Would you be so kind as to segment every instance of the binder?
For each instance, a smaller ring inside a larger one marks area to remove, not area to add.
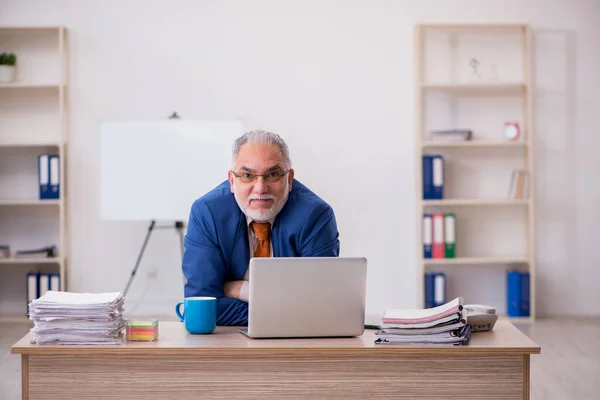
[[[39,276],[39,281],[38,298],[42,296],[49,290],[50,290],[50,278],[48,274],[44,273],[40,273]]]
[[[49,188],[50,196],[49,198],[55,199],[59,199],[60,195],[60,170],[59,155],[49,155],[49,173],[50,181],[49,179],[50,184]]]
[[[423,191],[423,199],[434,199],[433,186],[433,157],[430,155],[422,155],[422,169]]]
[[[39,194],[39,199],[50,199],[50,187],[49,189],[50,181],[50,163],[48,154],[43,154],[38,157],[38,172]]]
[[[521,299],[520,316],[525,317],[530,317],[530,272],[525,272],[521,274]]]
[[[454,213],[446,213],[444,219],[444,239],[445,251],[445,258],[455,258],[455,235],[456,237],[455,229],[455,225],[456,217]]]
[[[444,159],[442,155],[434,155],[432,162],[432,168],[433,174],[432,178],[433,186],[433,199],[444,199]]]
[[[49,273],[50,283],[50,290],[55,291],[59,291],[61,290],[60,285],[60,274],[58,273],[51,273],[50,275]]]
[[[39,273],[33,272],[29,272],[27,275],[27,301],[29,302],[37,299],[38,298],[39,288]]]
[[[432,227],[432,214],[424,214],[423,217],[423,252],[424,250],[423,257],[426,259],[431,259],[432,257],[433,234]]]
[[[444,239],[444,214],[440,213],[434,213],[433,216],[433,242],[432,255],[434,259],[445,258]]]
[[[39,287],[39,273],[30,272],[27,273],[26,288],[26,315],[29,315],[29,311],[28,304],[32,301],[38,299]]]
[[[424,280],[425,288],[424,286],[425,300],[425,308],[430,308],[434,307],[434,289],[435,291],[434,282],[434,274],[432,273],[425,273]]]
[[[507,315],[511,317],[520,317],[521,301],[521,273],[518,271],[507,271]]]
[[[434,273],[434,302],[433,306],[436,307],[446,304],[446,277],[445,273]]]

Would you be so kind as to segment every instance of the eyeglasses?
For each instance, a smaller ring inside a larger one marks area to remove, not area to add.
[[[287,175],[291,170],[284,171],[286,172],[280,171],[276,171],[270,172],[266,174],[252,174],[247,172],[241,173],[243,174],[238,175],[235,171],[231,170],[232,174],[236,177],[240,179],[241,182],[246,183],[251,183],[257,180],[258,176],[262,176],[265,182],[271,183],[275,183],[281,181],[283,177]]]

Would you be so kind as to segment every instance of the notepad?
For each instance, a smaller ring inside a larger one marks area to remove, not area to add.
[[[158,339],[158,319],[152,319],[150,320],[129,320],[127,323],[126,333],[126,337],[128,341],[153,341]]]

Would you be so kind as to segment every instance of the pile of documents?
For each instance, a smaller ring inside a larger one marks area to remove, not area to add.
[[[38,299],[29,303],[29,318],[34,321],[34,326],[31,330],[32,339],[31,344],[121,344],[123,331],[127,324],[123,316],[123,308],[124,298],[122,293],[77,293],[54,291],[48,291]]]
[[[467,322],[466,310],[463,311],[462,297],[458,297],[443,305],[434,308],[424,309],[405,309],[401,310],[395,309],[386,310],[381,319],[381,324],[376,334],[375,344],[422,344],[445,345],[463,345],[468,344],[471,335],[470,326]]]

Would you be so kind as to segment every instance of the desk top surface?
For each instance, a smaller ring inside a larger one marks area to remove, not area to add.
[[[181,322],[159,322],[159,339],[153,342],[134,342],[123,340],[122,345],[39,345],[30,343],[31,337],[29,333],[12,346],[12,354],[47,355],[77,355],[90,354],[123,355],[236,355],[244,354],[286,355],[314,353],[343,354],[361,354],[377,352],[392,354],[402,353],[409,354],[479,353],[484,354],[540,354],[540,347],[508,321],[500,319],[491,332],[473,332],[469,345],[461,346],[409,345],[375,345],[375,330],[366,329],[362,336],[351,338],[251,339],[240,333],[237,327],[217,327],[213,334],[205,335],[193,335],[188,333]]]

